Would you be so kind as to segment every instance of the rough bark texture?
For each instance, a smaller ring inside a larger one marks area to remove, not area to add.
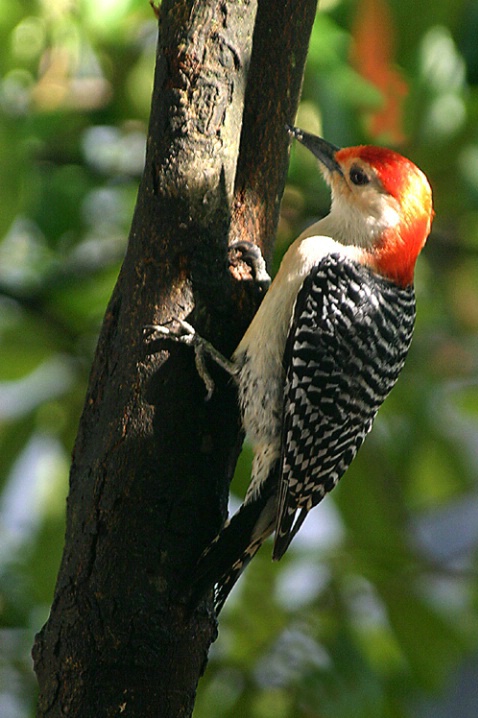
[[[192,565],[224,520],[229,486],[241,440],[235,393],[228,378],[212,367],[217,389],[208,403],[189,349],[164,342],[151,345],[144,341],[143,326],[185,316],[224,353],[230,353],[248,322],[257,297],[252,282],[237,282],[228,267],[227,238],[255,240],[269,253],[285,178],[288,139],[283,126],[294,117],[316,0],[267,1],[245,0],[164,0],[161,6],[160,32],[145,172],[140,187],[126,257],[103,323],[73,457],[67,513],[66,543],[50,617],[35,641],[34,657],[40,688],[38,715],[95,718],[110,716],[177,718],[191,716],[197,682],[205,665],[209,646],[216,636],[216,623],[208,604],[189,616],[180,597]]]
[[[291,124],[295,117],[303,75],[309,40],[317,3],[305,0],[260,1],[255,26],[251,65],[245,98],[244,117],[235,183],[235,191],[231,225],[231,236],[233,240],[253,238],[260,246],[266,259],[270,259],[287,171],[289,138],[284,129],[286,123]]]

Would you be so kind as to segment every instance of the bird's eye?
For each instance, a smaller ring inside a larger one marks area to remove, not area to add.
[[[370,181],[370,179],[364,171],[359,166],[353,166],[350,171],[350,179],[352,183],[359,186],[368,184]]]

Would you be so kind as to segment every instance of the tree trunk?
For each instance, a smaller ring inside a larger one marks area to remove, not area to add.
[[[160,10],[160,32],[146,160],[126,256],[103,323],[72,461],[65,547],[49,621],[35,639],[34,660],[40,686],[38,715],[83,718],[110,716],[178,718],[192,714],[197,682],[206,664],[208,648],[216,636],[216,621],[207,601],[190,616],[180,594],[200,553],[222,525],[226,514],[228,488],[242,439],[234,390],[228,378],[211,366],[217,387],[210,402],[204,402],[205,389],[196,372],[192,352],[183,346],[144,341],[145,325],[186,317],[224,353],[230,354],[251,317],[259,295],[241,267],[229,270],[227,240],[248,239],[270,254],[285,179],[288,139],[283,125],[294,118],[316,1],[312,0],[163,0]]]

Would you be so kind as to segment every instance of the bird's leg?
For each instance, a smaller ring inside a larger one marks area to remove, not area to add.
[[[206,356],[210,358],[237,381],[240,369],[239,365],[223,356],[212,344],[199,335],[191,324],[182,319],[175,318],[163,325],[149,325],[145,327],[145,331],[159,334],[161,338],[168,339],[194,348],[196,369],[206,388],[207,393],[206,400],[210,399],[214,390],[214,383],[208,371],[206,364]],[[267,272],[265,261],[259,248],[251,242],[245,241],[236,241],[229,246],[229,250],[237,253],[240,260],[247,264],[251,271],[253,281],[257,284],[262,292],[268,289],[271,279]],[[232,265],[235,260],[231,259]]]
[[[160,335],[165,338],[194,348],[196,369],[206,388],[207,393],[206,400],[210,399],[214,390],[214,383],[207,369],[205,359],[208,356],[231,376],[236,378],[239,371],[239,367],[234,362],[229,360],[225,357],[211,344],[197,333],[192,325],[185,321],[174,317],[167,325],[149,325],[144,328]]]

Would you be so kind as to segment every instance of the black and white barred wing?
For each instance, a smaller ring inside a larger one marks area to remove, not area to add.
[[[411,342],[415,313],[414,288],[401,288],[377,275],[368,268],[338,255],[328,255],[307,277],[298,295],[284,355],[286,372],[279,499],[274,554],[275,560],[281,557],[309,511],[335,486],[350,464],[371,427],[377,411],[397,380]]]

